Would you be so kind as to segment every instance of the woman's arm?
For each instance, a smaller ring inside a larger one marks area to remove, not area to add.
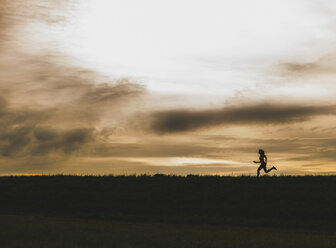
[[[260,155],[259,160],[260,161],[252,161],[255,163],[262,163],[262,157]]]

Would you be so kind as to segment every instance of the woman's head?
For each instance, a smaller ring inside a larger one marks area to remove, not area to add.
[[[264,155],[265,154],[264,150],[260,149],[259,148],[259,153],[260,155]]]

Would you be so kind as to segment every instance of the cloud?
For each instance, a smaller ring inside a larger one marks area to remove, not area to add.
[[[292,75],[309,76],[316,75],[331,74],[335,74],[336,70],[335,61],[336,63],[336,55],[334,54],[326,54],[328,55],[324,55],[317,59],[313,61],[309,62],[290,62],[280,63],[280,67],[283,71],[284,74]]]
[[[119,125],[121,112],[139,99],[146,91],[143,85],[131,82],[127,79],[112,80],[92,71],[86,70],[82,68],[68,65],[65,59],[39,55],[29,56],[17,53],[15,58],[9,59],[7,65],[0,64],[0,75],[4,79],[0,85],[0,123],[1,127],[0,134],[0,155],[14,159],[24,156],[32,158],[57,154],[65,158],[78,151],[85,150],[88,145],[93,143],[99,146],[103,134],[98,130],[103,122],[111,127]],[[14,59],[15,67],[11,64]]]
[[[74,151],[81,148],[81,146],[91,140],[92,140],[93,128],[76,128],[69,126],[61,129],[57,127],[57,125],[49,127],[43,127],[44,125],[43,121],[52,117],[49,109],[37,110],[32,110],[28,108],[21,108],[17,109],[9,107],[8,103],[2,98],[0,98],[0,122],[1,126],[0,135],[0,154],[5,157],[16,156],[19,154],[30,155],[41,155],[53,152],[61,152],[65,154],[69,154]]]
[[[336,114],[336,106],[332,105],[318,106],[280,105],[265,103],[256,105],[225,107],[221,109],[213,110],[179,110],[181,109],[154,112],[150,118],[151,122],[150,127],[155,133],[171,133],[188,131],[200,128],[209,127],[219,125],[242,124],[281,124],[293,122],[301,122],[318,115],[332,115]]]
[[[41,5],[38,1],[34,1],[28,9],[13,14],[16,3],[12,3],[0,1],[0,124],[0,155],[7,164],[22,169],[24,165],[28,166],[23,170],[36,167],[48,168],[57,161],[57,166],[62,167],[66,160],[76,157],[79,153],[85,154],[93,147],[98,147],[106,142],[102,136],[106,135],[101,130],[108,126],[111,130],[121,125],[124,115],[131,115],[132,111],[146,92],[146,87],[136,82],[132,82],[126,78],[110,78],[97,72],[84,68],[51,47],[39,47],[39,42],[30,45],[31,37],[25,27],[36,22],[40,25],[63,25],[66,21],[62,11],[54,11],[59,8],[65,11],[68,1],[54,1]],[[92,149],[91,156],[95,156],[95,149]],[[33,7],[34,13],[30,12]]]
[[[112,100],[115,100],[121,97],[129,96],[133,96],[143,92],[144,89],[142,85],[131,83],[126,79],[120,79],[116,85],[111,85],[106,83],[91,87],[87,87],[86,92],[83,96],[82,95],[81,101],[85,102],[86,101],[91,104],[104,103],[106,103]]]
[[[51,152],[62,152],[65,154],[69,154],[79,149],[88,142],[93,141],[94,137],[94,130],[89,128],[83,129],[85,128],[79,128],[70,130],[62,131],[58,131],[51,129],[41,128],[37,128],[33,130],[35,140],[32,144],[31,150],[33,155],[42,155],[47,154]]]

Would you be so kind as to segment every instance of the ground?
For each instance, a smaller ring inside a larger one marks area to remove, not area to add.
[[[192,176],[184,177],[156,175],[156,176],[85,177],[65,176],[0,177],[0,239],[1,247],[122,247],[239,247],[270,247],[274,248],[279,247],[336,247],[336,193],[336,176],[316,177],[209,177]]]

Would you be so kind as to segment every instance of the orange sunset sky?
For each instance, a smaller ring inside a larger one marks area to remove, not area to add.
[[[0,174],[141,174],[145,173],[238,175],[255,173],[257,166],[251,161],[258,160],[258,149],[263,148],[268,156],[269,166],[278,166],[277,174],[336,174],[336,2],[331,0],[206,0],[172,0],[168,1],[142,0],[0,0]]]

